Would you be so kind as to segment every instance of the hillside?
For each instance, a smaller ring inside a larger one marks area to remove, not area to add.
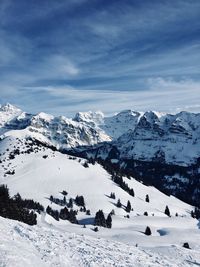
[[[191,216],[191,212],[195,208],[171,195],[164,194],[153,186],[147,186],[140,181],[135,180],[133,176],[114,176],[103,167],[95,161],[87,161],[87,159],[62,153],[57,144],[48,136],[52,129],[52,123],[47,124],[47,120],[51,121],[52,117],[40,114],[40,120],[42,116],[46,126],[38,124],[33,132],[33,126],[16,127],[15,110],[6,122],[2,122],[2,133],[0,143],[0,183],[8,186],[11,197],[19,193],[23,199],[33,199],[44,206],[45,212],[37,213],[37,225],[32,227],[11,220],[0,218],[0,223],[2,246],[0,250],[0,263],[4,266],[21,266],[34,264],[40,266],[90,266],[134,266],[153,266],[195,266],[199,261],[200,242],[199,229],[199,221]],[[49,213],[45,211],[48,206],[55,211],[61,212],[63,208],[69,204],[72,200],[72,207],[76,214],[77,224],[61,218],[56,219]],[[103,210],[105,218],[112,212],[112,229],[98,226],[98,232],[94,231],[95,214],[99,210]],[[105,161],[112,170],[121,161],[110,154],[110,159]],[[94,126],[90,123],[102,123],[102,119],[96,114],[95,118],[96,122],[92,122],[87,118],[88,129],[98,129],[98,124]],[[76,196],[83,196],[86,210],[76,202]],[[84,152],[92,154],[91,146],[86,146]],[[150,227],[151,235],[145,235],[146,226]],[[191,250],[181,247],[188,241]],[[166,206],[169,206],[170,216],[165,215]],[[132,208],[127,212],[126,207],[129,200]],[[23,117],[17,109],[17,118]],[[113,143],[109,141],[106,145],[112,147]],[[29,119],[33,120],[36,116],[29,115]],[[123,184],[119,183],[117,179],[122,179]],[[121,208],[117,205],[120,198]],[[110,198],[112,192],[116,198]],[[23,258],[19,253],[23,249]],[[75,127],[80,127],[78,120]],[[77,155],[83,152],[82,147]],[[104,142],[101,146],[103,152]],[[149,203],[146,199],[148,194]],[[92,149],[97,150],[94,145]],[[104,136],[109,136],[104,132]]]

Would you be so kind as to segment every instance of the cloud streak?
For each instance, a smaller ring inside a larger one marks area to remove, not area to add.
[[[112,100],[111,94],[118,107],[126,108],[125,104],[130,107],[128,96],[138,108],[146,104],[146,108],[153,107],[148,102],[148,98],[152,96],[158,100],[157,94],[172,94],[176,91],[178,96],[181,89],[187,96],[191,90],[198,100],[199,87],[200,53],[199,18],[200,2],[196,0],[158,1],[139,0],[129,1],[95,1],[80,0],[60,1],[46,0],[42,1],[22,0],[18,3],[13,0],[2,0],[0,6],[0,47],[1,51],[0,60],[0,100],[21,103],[22,99],[28,102],[27,106],[38,110],[39,106],[37,97],[49,106],[49,103],[58,107],[67,105],[74,109],[74,107],[92,109],[97,104],[101,110],[100,101]],[[181,98],[184,104],[177,102],[177,107],[186,105],[186,99]],[[189,97],[188,106],[192,105],[195,101]],[[175,109],[175,105],[172,98],[172,105]],[[47,90],[37,88],[53,88]],[[137,104],[137,100],[141,102],[141,105]],[[71,105],[67,99],[71,99]],[[110,113],[115,109],[111,108]]]

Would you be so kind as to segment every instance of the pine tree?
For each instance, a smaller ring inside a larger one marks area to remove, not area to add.
[[[69,221],[72,223],[77,224],[78,222],[76,218],[76,212],[74,210],[70,209],[69,214]]]
[[[86,215],[91,215],[90,210],[86,210]]]
[[[148,216],[148,212],[146,210],[144,213],[144,216]]]
[[[111,192],[110,197],[110,198],[115,199],[116,197],[115,198],[115,193]]]
[[[67,208],[68,207],[64,207],[64,208],[60,210],[60,214],[59,215],[60,219],[65,220],[69,220],[69,212]]]
[[[68,208],[73,208],[73,199],[71,197],[69,200],[68,206],[67,204]]]
[[[128,200],[126,208],[126,212],[130,213],[129,212],[131,211],[131,204],[129,200]]]
[[[149,226],[147,226],[145,231],[145,235],[149,235],[147,236],[151,235],[151,230]]]
[[[79,196],[77,195],[75,199],[75,201],[76,205],[81,206],[85,206],[84,196],[83,198],[83,196]]]
[[[122,205],[120,199],[118,199],[117,203],[117,207],[120,208],[121,208]]]
[[[107,228],[111,228],[112,226],[112,219],[111,214],[108,214],[106,221]]]
[[[132,188],[129,190],[129,194],[134,197],[135,195],[134,190]]]
[[[149,199],[149,197],[147,193],[145,200],[146,202],[150,202]]]
[[[170,216],[170,212],[168,206],[166,206],[165,211],[164,213],[168,216]]]
[[[94,221],[94,225],[106,227],[106,222],[103,211],[101,210],[100,210],[96,213]]]

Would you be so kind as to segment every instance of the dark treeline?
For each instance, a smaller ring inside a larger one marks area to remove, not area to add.
[[[34,212],[29,210],[30,209],[34,209],[38,211],[44,210],[44,208],[40,204],[28,199],[24,200],[23,200],[19,194],[18,194],[12,198],[10,197],[8,188],[4,185],[0,185],[0,216],[11,219],[17,220],[25,223],[30,225],[34,225],[37,224],[37,219],[36,221],[37,216]]]
[[[57,210],[53,210],[49,205],[46,210],[47,214],[48,214],[54,218],[55,220],[59,221],[59,219],[71,221],[69,222],[73,223],[78,224],[78,222],[76,218],[77,212],[72,209],[68,210],[68,209],[69,208],[65,207],[59,211]]]
[[[127,183],[125,183],[122,177],[122,176],[115,174],[116,175],[112,175],[112,180],[117,184],[125,191],[130,195],[134,197],[135,195],[133,188],[130,188]]]

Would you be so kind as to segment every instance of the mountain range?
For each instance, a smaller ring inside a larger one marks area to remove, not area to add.
[[[152,111],[144,112],[140,112],[128,110],[123,111],[110,117],[106,117],[102,112],[79,112],[72,118],[67,118],[63,116],[56,117],[42,112],[37,114],[29,114],[10,104],[5,104],[0,107],[0,133],[4,138],[13,131],[22,135],[26,138],[37,140],[47,145],[52,146],[59,151],[77,156],[100,161],[102,165],[109,165],[110,169],[118,170],[123,174],[134,176],[137,179],[149,185],[153,185],[166,193],[174,195],[191,204],[199,206],[200,200],[200,113],[181,112],[176,114],[166,114]]]

